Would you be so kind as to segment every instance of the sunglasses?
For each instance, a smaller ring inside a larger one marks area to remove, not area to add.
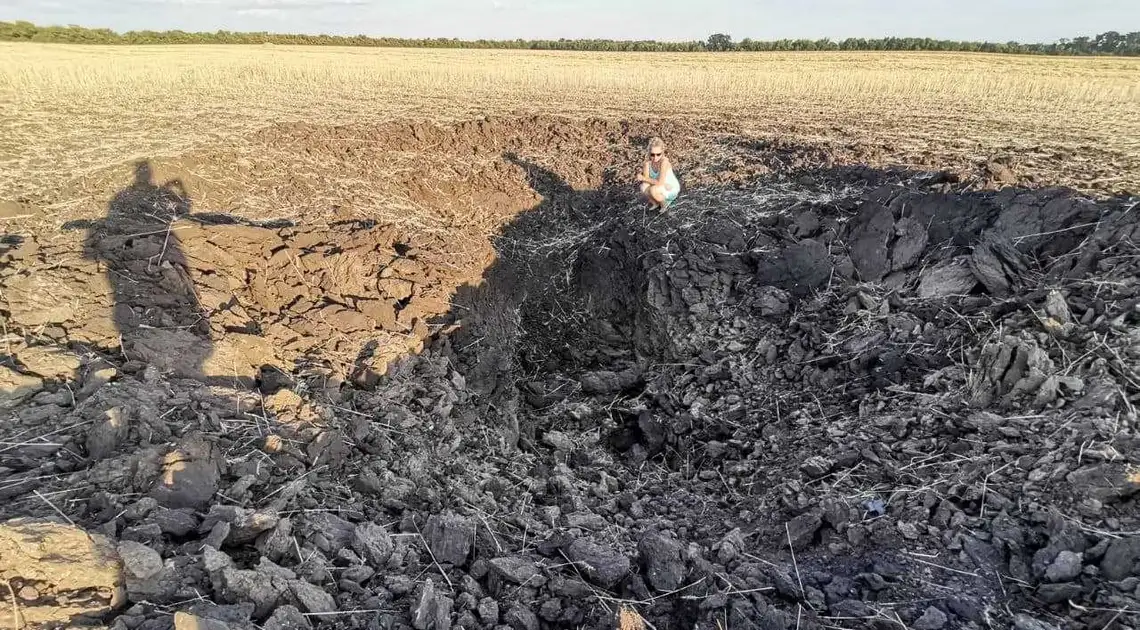
[[[663,153],[659,152],[651,152],[650,155],[654,157],[658,157],[663,155]]]

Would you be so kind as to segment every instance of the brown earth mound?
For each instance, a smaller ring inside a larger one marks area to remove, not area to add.
[[[1133,628],[1140,608],[1140,453],[1135,406],[1140,399],[1140,218],[1136,199],[1089,200],[1064,189],[987,191],[994,179],[846,165],[852,156],[734,140],[726,130],[674,127],[685,192],[665,216],[645,211],[624,183],[650,125],[592,122],[578,127],[537,120],[384,129],[388,151],[424,153],[423,170],[395,177],[383,190],[414,193],[446,207],[421,224],[206,215],[193,210],[193,183],[157,185],[145,171],[96,218],[57,235],[23,234],[0,251],[7,351],[0,392],[0,518],[69,519],[115,547],[125,603],[99,582],[73,606],[69,577],[32,563],[0,564],[25,621],[75,609],[74,623],[98,614],[115,628],[514,628],[951,628]],[[266,132],[274,142],[297,138],[366,172],[360,133],[304,127]],[[468,184],[429,194],[434,170],[469,154]],[[482,219],[463,223],[456,197],[480,210]],[[0,542],[25,532],[23,521],[0,525]]]

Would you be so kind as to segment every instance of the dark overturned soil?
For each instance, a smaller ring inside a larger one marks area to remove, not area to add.
[[[63,235],[10,235],[0,250],[0,291],[6,348],[0,374],[0,518],[71,521],[91,535],[78,538],[18,521],[0,522],[0,572],[25,620],[140,628],[584,628],[637,628],[1017,628],[1021,630],[1135,628],[1140,618],[1140,442],[1135,405],[1140,402],[1140,209],[1134,198],[1085,199],[1066,189],[1002,188],[997,167],[955,173],[882,170],[798,147],[738,145],[722,169],[708,166],[723,145],[722,130],[676,129],[685,191],[670,213],[657,215],[633,200],[625,180],[649,126],[586,126],[595,139],[530,120],[553,138],[539,147],[511,127],[408,130],[400,151],[459,145],[480,134],[496,141],[475,146],[471,180],[490,186],[477,203],[505,217],[487,249],[455,249],[468,235],[358,222],[312,225],[196,215],[186,206],[194,191],[140,182],[112,200],[107,216],[73,224]],[[121,558],[122,575],[63,576],[41,551],[56,548],[72,567],[105,566],[107,553]]]

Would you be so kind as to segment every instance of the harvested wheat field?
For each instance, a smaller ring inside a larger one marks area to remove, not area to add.
[[[452,630],[846,628],[1123,630],[1140,624],[1140,197],[1140,62],[1125,59],[1012,57],[929,53],[628,54],[235,47],[85,47],[1,45],[0,314],[0,617],[15,627]],[[684,190],[666,214],[636,201],[633,179],[649,136],[665,137]],[[674,70],[663,82],[639,78],[663,62]]]

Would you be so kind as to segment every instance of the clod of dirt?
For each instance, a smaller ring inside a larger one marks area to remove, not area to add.
[[[123,563],[127,596],[131,602],[163,602],[170,601],[178,591],[181,585],[181,577],[173,563],[168,567],[158,552],[146,545],[136,542],[127,540],[119,543],[118,551]]]
[[[918,297],[925,299],[942,298],[967,295],[973,292],[979,281],[965,256],[942,262],[922,272],[919,280]]]
[[[567,557],[589,579],[606,588],[611,588],[626,576],[630,568],[630,559],[620,552],[591,540],[582,537],[573,541],[566,550]]]
[[[275,528],[282,519],[275,513],[255,510],[226,505],[215,504],[211,506],[209,511],[198,528],[202,531],[211,531],[219,522],[229,524],[227,536],[223,542],[233,545],[237,545],[251,543],[261,534]]]
[[[93,460],[103,459],[114,453],[117,449],[129,436],[130,425],[129,410],[122,407],[113,407],[104,411],[103,418],[94,422],[88,430],[86,442],[86,446],[89,457]]]
[[[1083,569],[1083,563],[1081,554],[1066,550],[1059,553],[1058,555],[1046,570],[1045,575],[1046,579],[1052,582],[1066,582],[1075,578],[1080,575]]]
[[[1101,562],[1101,568],[1106,579],[1114,581],[1120,581],[1132,576],[1140,576],[1140,566],[1137,566],[1140,561],[1140,536],[1129,536],[1112,542],[1108,547]]]
[[[291,580],[290,589],[302,609],[314,614],[327,614],[337,610],[336,603],[332,595],[319,587],[302,580]]]
[[[385,566],[395,549],[391,537],[383,527],[370,523],[361,523],[354,528],[352,544],[353,549],[357,552],[370,564],[375,568],[379,569]]]
[[[475,535],[475,526],[469,519],[455,514],[435,515],[429,518],[423,534],[431,550],[434,557],[438,562],[461,566],[465,564],[471,549],[471,543]]]
[[[830,262],[827,246],[815,239],[805,239],[799,242],[789,245],[775,253],[764,256],[757,266],[757,278],[761,283],[782,289],[798,297],[803,297],[825,285],[833,273],[834,265]],[[776,303],[768,305],[766,315],[783,315],[787,309],[785,300],[777,300]]]
[[[222,601],[232,603],[250,602],[254,604],[254,618],[264,619],[279,605],[283,603],[290,594],[293,574],[274,571],[272,569],[242,570],[231,567],[226,567],[220,570],[219,587],[216,594]]]
[[[0,409],[8,409],[16,406],[25,400],[32,397],[43,389],[44,385],[43,379],[30,374],[23,374],[0,364]]]
[[[808,546],[812,542],[817,531],[819,530],[823,523],[821,515],[815,512],[812,512],[798,516],[787,523],[786,532],[789,539],[789,543],[793,549],[802,549]]]
[[[163,458],[161,473],[150,494],[163,506],[171,509],[187,508],[200,509],[206,505],[216,492],[225,462],[216,446],[201,434],[192,434],[183,440]]]
[[[180,611],[175,613],[173,621],[174,625],[174,630],[235,630],[235,625],[222,621],[203,617]]]
[[[926,609],[920,618],[914,621],[913,628],[916,630],[940,630],[945,627],[948,621],[947,615],[937,608],[932,606]]]
[[[1021,289],[1023,285],[1022,275],[1027,271],[1027,264],[1022,255],[1012,244],[997,237],[987,239],[976,245],[969,259],[971,269],[979,282],[984,285],[988,292],[999,297]]]
[[[638,544],[638,548],[650,586],[661,592],[671,592],[679,588],[683,583],[686,573],[686,564],[680,543],[659,533],[652,533],[642,537]]]
[[[529,608],[519,604],[514,604],[507,612],[504,616],[505,623],[513,630],[538,630],[540,627],[538,618]]]
[[[262,625],[263,630],[309,630],[312,626],[307,617],[302,614],[295,606],[289,605],[284,605],[277,608],[273,613]]]
[[[28,346],[17,351],[14,357],[19,364],[30,373],[48,379],[65,380],[74,377],[78,372],[82,364],[80,358],[73,353],[50,346]]]
[[[34,590],[35,598],[23,600],[15,612],[24,624],[36,625],[70,620],[73,624],[93,620],[122,605],[125,601],[123,569],[112,541],[100,534],[91,534],[75,527],[49,522],[26,519],[18,519],[0,523],[0,578],[11,587],[22,591],[25,586]]]
[[[186,509],[160,509],[149,515],[150,519],[158,526],[161,532],[175,538],[181,538],[198,529],[200,522],[199,518],[191,511]]]
[[[868,203],[863,206],[851,222],[848,233],[850,256],[861,279],[870,282],[880,281],[891,269],[890,258],[891,249],[887,246],[894,234],[895,219],[889,209],[877,203]]]
[[[419,594],[411,611],[412,626],[417,630],[450,630],[452,621],[451,614],[454,603],[452,599],[437,593],[433,581],[429,578],[419,590]]]
[[[163,568],[162,558],[157,552],[147,546],[134,542],[126,541],[119,544],[118,552],[123,564],[128,579],[144,581],[157,575]]]
[[[493,575],[498,578],[514,584],[528,584],[541,577],[537,567],[533,561],[522,557],[498,557],[491,560],[488,564]]]

